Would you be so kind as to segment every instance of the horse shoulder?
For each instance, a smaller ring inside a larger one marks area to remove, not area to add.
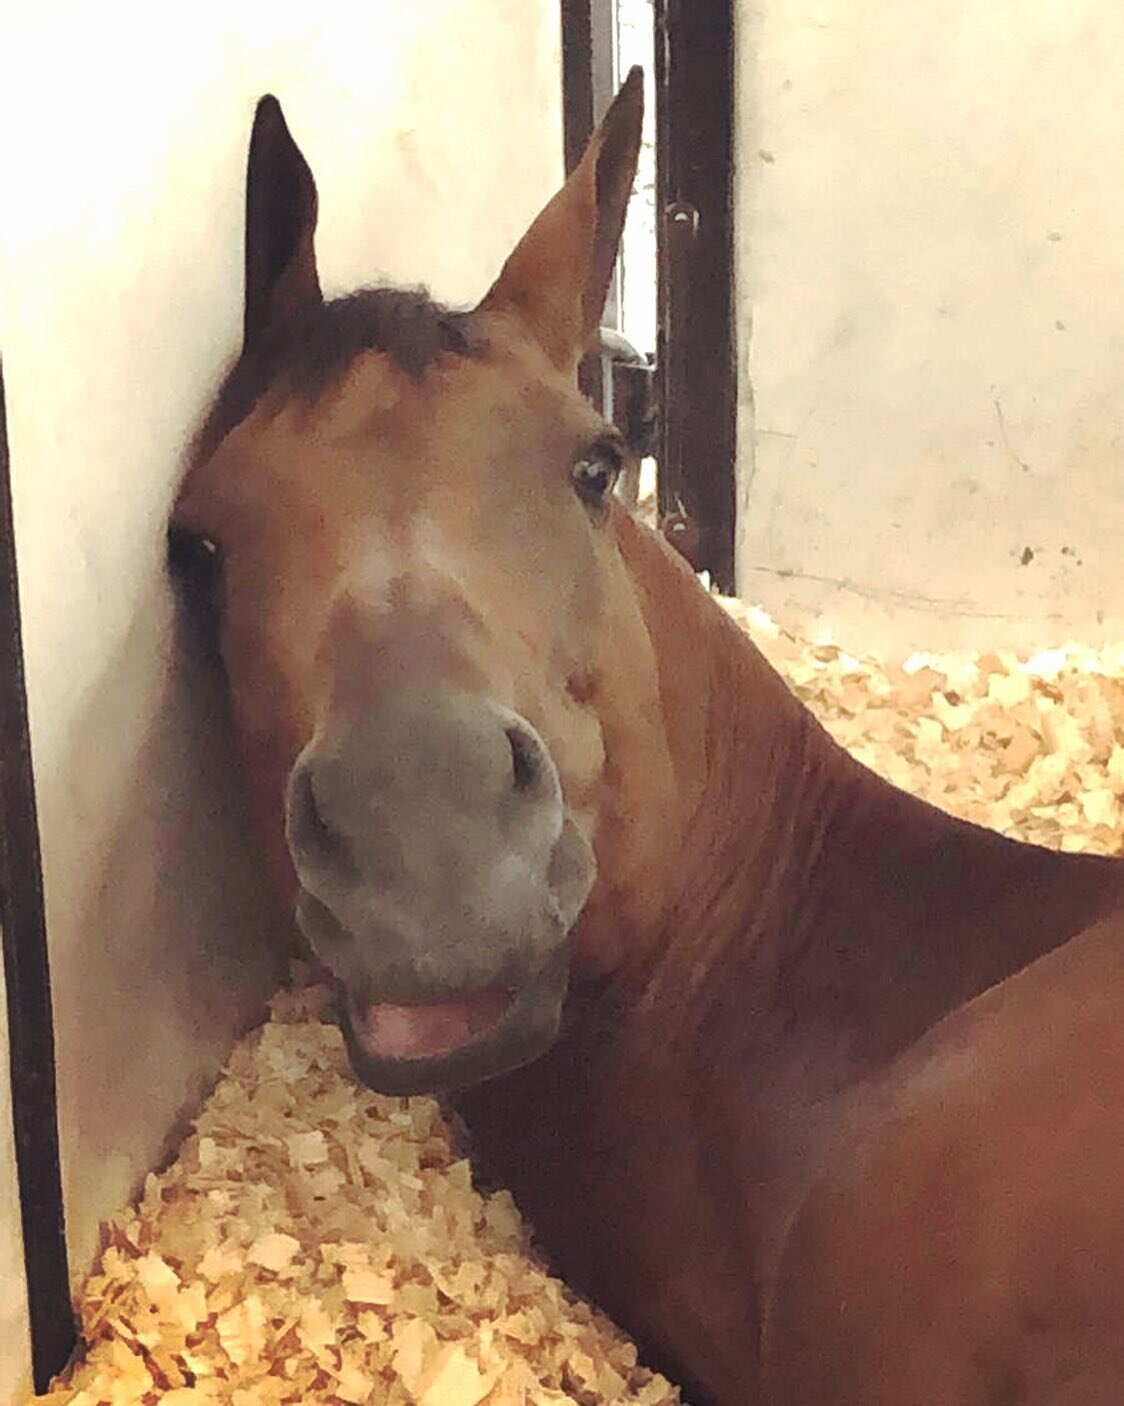
[[[768,1307],[764,1342],[765,1368],[777,1406],[832,1401],[837,1406],[941,1406],[964,1403],[1079,1403],[1089,1406],[1118,1401],[1124,1374],[1124,1118],[1124,912],[1104,920],[957,1010],[853,1096],[790,1224]]]

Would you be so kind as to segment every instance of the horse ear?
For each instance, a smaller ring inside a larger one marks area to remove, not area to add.
[[[573,369],[599,325],[634,180],[641,137],[643,109],[642,69],[634,67],[593,135],[580,162],[563,187],[545,207],[509,257],[495,283],[480,304],[481,311],[515,311],[558,367]]]
[[[257,104],[250,145],[247,170],[245,246],[244,352],[253,349],[275,326],[322,299],[313,248],[317,216],[317,193],[311,170],[291,135],[277,98],[266,94]]]

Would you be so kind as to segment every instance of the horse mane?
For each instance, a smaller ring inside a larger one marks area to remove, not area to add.
[[[190,459],[191,467],[208,459],[222,441],[251,411],[265,393],[278,386],[286,397],[299,396],[313,405],[363,350],[383,351],[400,370],[419,380],[444,352],[472,358],[485,349],[470,312],[453,310],[433,300],[424,288],[403,289],[376,286],[310,305],[258,345],[244,350],[221,384],[210,411],[195,439]]]

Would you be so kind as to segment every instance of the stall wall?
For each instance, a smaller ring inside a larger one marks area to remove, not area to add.
[[[428,280],[438,296],[459,302],[481,295],[518,233],[561,176],[559,14],[552,0],[364,0],[364,4],[202,0],[189,6],[47,0],[6,10],[0,66],[0,190],[0,342],[5,362],[35,761],[40,798],[58,1040],[62,1149],[74,1272],[87,1268],[101,1218],[115,1210],[155,1160],[275,978],[289,923],[272,909],[247,839],[223,729],[221,690],[180,625],[164,569],[164,528],[186,441],[237,342],[240,318],[243,171],[254,102],[263,91],[277,92],[320,183],[322,277],[329,293],[375,279]],[[0,1249],[12,1231],[5,1197]]]
[[[1124,636],[1124,187],[1119,178],[1124,141],[1124,10],[1112,0],[765,0],[739,6],[738,120],[739,329],[742,345],[738,571],[741,591],[790,621],[814,618],[845,639],[897,649],[924,643],[1043,642]]]

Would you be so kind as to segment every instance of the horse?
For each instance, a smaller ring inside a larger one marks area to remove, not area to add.
[[[243,347],[201,426],[173,514],[173,529],[219,564],[219,641],[253,823],[298,926],[335,983],[349,1057],[358,1080],[388,1094],[439,1093],[461,1120],[480,1168],[512,1189],[552,1267],[614,1317],[696,1400],[727,1406],[958,1406],[1119,1402],[1124,1377],[1124,865],[1114,858],[1053,853],[954,819],[882,781],[835,744],[668,544],[615,498],[622,438],[577,391],[575,369],[596,331],[634,177],[643,102],[640,75],[630,74],[567,182],[537,216],[475,308],[450,311],[419,290],[372,288],[325,301],[316,268],[316,184],[274,97],[258,104],[248,156]]]

